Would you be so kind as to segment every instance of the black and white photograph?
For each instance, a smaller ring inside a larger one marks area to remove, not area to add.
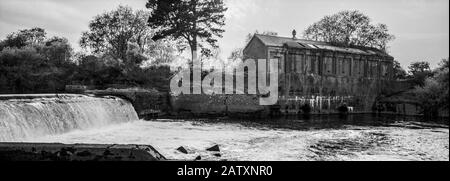
[[[305,162],[340,161],[449,161],[449,0],[443,0],[0,0],[0,160],[9,162],[34,161],[67,162],[180,161],[187,163],[170,172],[174,175],[200,175],[206,178],[213,174],[254,175],[270,175],[282,169],[269,166],[272,161]],[[249,167],[226,167],[221,170],[204,170],[189,168],[191,162],[237,163],[242,162],[265,163]]]

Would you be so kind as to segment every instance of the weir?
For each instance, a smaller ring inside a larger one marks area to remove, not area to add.
[[[127,101],[120,98],[110,96],[100,97],[95,97],[83,95],[69,94],[58,95],[54,94],[45,94],[40,95],[0,95],[0,142],[9,142],[26,141],[37,137],[60,134],[75,130],[82,130],[101,127],[114,124],[134,121],[139,119],[137,114],[132,105]]]

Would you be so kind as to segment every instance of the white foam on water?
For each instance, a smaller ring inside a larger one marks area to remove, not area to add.
[[[108,125],[138,120],[138,116],[133,107],[130,103],[122,99],[113,97],[107,98],[99,98],[80,95],[75,96],[67,96],[51,98],[20,99],[8,100],[4,100],[0,101],[0,141],[23,141],[32,138],[40,137],[48,135],[56,135],[75,130],[84,130],[94,128],[103,127]]]
[[[65,134],[37,138],[27,141],[36,142],[55,142],[71,144],[80,143],[105,144],[138,144],[151,145],[168,159],[192,160],[199,155],[205,160],[219,160],[223,159],[230,160],[263,161],[322,160],[315,153],[310,150],[310,146],[316,144],[321,140],[352,139],[359,139],[371,132],[387,134],[394,140],[399,140],[383,147],[376,147],[371,150],[354,153],[350,150],[343,150],[347,154],[338,154],[325,160],[420,160],[424,159],[439,160],[448,160],[448,129],[437,129],[442,132],[433,132],[434,130],[415,130],[403,128],[395,128],[385,127],[365,129],[310,130],[306,131],[247,127],[234,123],[207,123],[191,121],[174,121],[170,120],[144,121],[140,120],[94,129],[73,131]],[[221,157],[214,156],[214,152],[206,151],[206,148],[219,144]],[[427,140],[411,148],[410,142],[415,142],[419,136],[421,140]],[[180,146],[185,147],[189,154],[184,154],[176,150]],[[404,136],[398,133],[410,133]],[[418,156],[419,152],[427,156]],[[434,143],[439,139],[441,144]]]

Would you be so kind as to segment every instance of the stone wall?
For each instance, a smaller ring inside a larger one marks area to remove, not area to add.
[[[260,112],[265,110],[265,107],[259,105],[259,98],[255,95],[207,95],[204,94],[200,95],[187,95],[171,96],[171,106],[174,114],[185,114],[187,113],[195,115],[200,114],[210,115],[233,114],[250,114]]]
[[[332,113],[337,112],[337,108],[344,106],[348,106],[352,112],[371,112],[377,96],[381,94],[383,90],[391,85],[392,69],[392,61],[390,57],[374,56],[315,50],[276,48],[271,47],[268,54],[269,59],[279,59],[279,90],[280,98],[279,104],[282,110],[294,112],[299,111],[299,108],[306,105],[310,106],[312,113]]]
[[[169,100],[167,93],[163,93],[153,89],[151,90],[137,88],[119,89],[110,89],[103,90],[94,90],[84,91],[88,94],[93,94],[99,96],[105,96],[107,95],[120,97],[130,101],[138,114],[140,118],[153,117],[151,116],[162,114],[166,112],[170,111]]]

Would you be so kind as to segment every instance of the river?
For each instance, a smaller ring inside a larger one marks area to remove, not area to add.
[[[130,103],[119,98],[113,97],[100,98],[80,95],[59,95],[55,97],[23,97],[0,100],[0,141],[7,142],[47,142],[54,143],[137,144],[151,145],[168,159],[183,160],[193,160],[199,156],[204,160],[220,160],[271,161],[286,160],[290,161],[307,160],[321,161],[350,160],[449,160],[449,131],[448,120],[437,122],[422,122],[416,118],[370,115],[328,116],[297,117],[270,119],[232,119],[226,118],[216,119],[176,120],[160,119],[148,121],[138,119],[137,115]],[[219,146],[221,152],[210,152],[205,149],[215,145]],[[187,154],[181,152],[176,149],[182,146],[187,150]]]
[[[377,123],[371,124],[342,124],[342,122],[335,124],[329,122],[323,127],[318,126],[306,128],[291,124],[285,124],[280,121],[276,124],[265,124],[257,121],[197,120],[162,120],[146,121],[140,120],[102,128],[82,131],[76,131],[62,135],[42,137],[29,141],[38,142],[88,143],[137,144],[148,144],[153,146],[161,153],[170,159],[192,160],[199,156],[204,160],[217,160],[274,161],[285,160],[289,161],[308,160],[332,161],[337,160],[366,160],[370,161],[387,160],[449,160],[449,130],[448,125],[435,123],[425,123],[410,121],[388,121],[383,124]],[[210,152],[205,149],[217,144],[220,148],[220,156],[213,155],[217,152]],[[175,149],[181,146],[187,149],[188,154],[181,153]],[[301,124],[301,119],[295,121]]]

